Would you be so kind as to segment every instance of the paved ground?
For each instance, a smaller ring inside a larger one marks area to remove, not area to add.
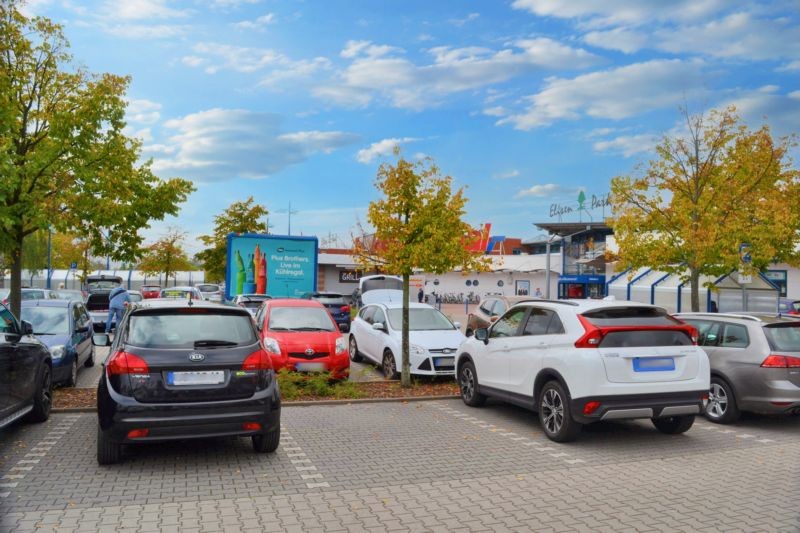
[[[284,408],[281,446],[274,455],[254,455],[246,439],[220,439],[128,448],[123,464],[99,468],[94,458],[95,416],[91,414],[58,414],[42,425],[14,425],[0,435],[0,531],[493,531],[799,531],[800,527],[800,419],[745,418],[733,427],[718,426],[699,420],[685,436],[663,436],[645,422],[606,424],[590,427],[575,444],[558,445],[546,440],[529,412],[494,402],[479,410],[455,401],[364,404]]]

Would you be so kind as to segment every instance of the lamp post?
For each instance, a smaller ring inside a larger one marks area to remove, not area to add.
[[[51,255],[52,249],[51,245],[52,233],[52,228],[48,226],[48,258],[47,265],[46,288],[51,290]]]

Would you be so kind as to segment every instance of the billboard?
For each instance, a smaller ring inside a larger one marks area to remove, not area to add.
[[[317,283],[317,265],[318,241],[316,237],[305,237],[252,234],[229,234],[227,248],[226,279],[226,297],[230,299],[239,294],[268,294],[273,297],[300,297],[303,293],[315,291]]]

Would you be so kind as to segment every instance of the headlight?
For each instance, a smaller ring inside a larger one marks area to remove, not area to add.
[[[427,351],[425,348],[417,345],[410,345],[410,352],[418,355],[422,355],[426,353]]]
[[[53,359],[60,359],[64,356],[65,352],[65,345],[58,345],[51,348],[50,349],[51,355]]]
[[[344,337],[340,337],[336,339],[335,348],[336,355],[339,355],[345,353],[348,349]]]
[[[268,352],[273,354],[280,355],[281,351],[280,350],[280,346],[277,340],[269,337],[265,337],[263,341],[264,347]]]

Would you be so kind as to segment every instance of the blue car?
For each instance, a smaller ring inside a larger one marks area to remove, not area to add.
[[[78,369],[81,365],[89,367],[94,365],[94,347],[92,341],[92,321],[83,303],[75,300],[26,300],[22,302],[21,318],[32,325],[34,335],[42,341],[50,350],[52,361],[53,382],[72,386],[76,385]]]

